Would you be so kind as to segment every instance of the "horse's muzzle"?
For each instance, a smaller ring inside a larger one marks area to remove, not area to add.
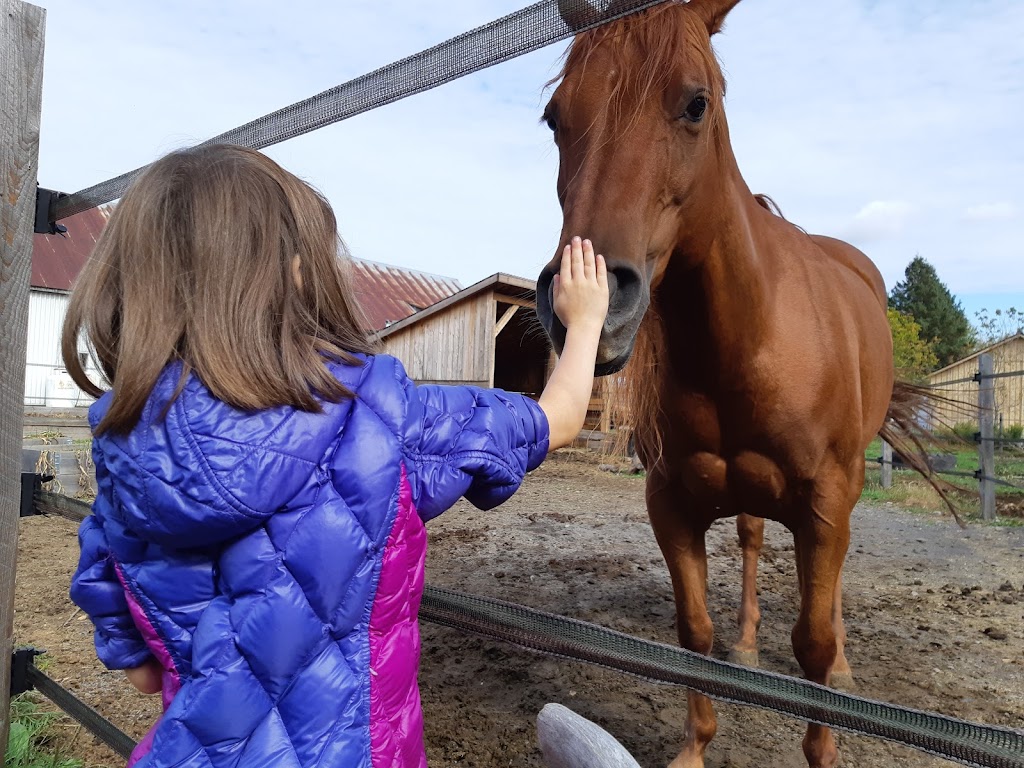
[[[631,266],[608,264],[609,308],[598,349],[594,375],[605,376],[618,372],[626,365],[632,353],[637,331],[650,301],[649,285],[640,272]],[[553,310],[553,279],[557,269],[550,264],[543,269],[537,281],[537,314],[556,352],[561,354],[565,341],[566,329]]]

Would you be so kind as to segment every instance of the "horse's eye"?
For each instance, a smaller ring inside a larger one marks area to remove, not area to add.
[[[546,117],[545,122],[548,128],[554,133],[557,129],[557,123],[553,117]]]
[[[708,104],[706,96],[702,94],[694,97],[687,106],[684,112],[683,117],[691,122],[697,123],[701,121],[706,111]]]

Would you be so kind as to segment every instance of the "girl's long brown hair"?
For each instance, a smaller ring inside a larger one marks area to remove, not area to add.
[[[173,152],[150,166],[121,200],[79,278],[71,297],[62,334],[62,354],[69,373],[81,389],[98,398],[104,391],[86,375],[77,353],[80,336],[84,333],[113,393],[112,403],[96,432],[128,433],[136,424],[161,371],[174,360],[183,363],[181,386],[192,371],[218,399],[246,411],[286,405],[309,411],[321,410],[317,397],[336,402],[352,395],[324,366],[327,359],[356,364],[354,353],[373,353],[366,326],[350,287],[347,264],[333,212],[323,196],[258,151],[230,145],[207,145]],[[298,255],[301,287],[293,277],[293,262]]]

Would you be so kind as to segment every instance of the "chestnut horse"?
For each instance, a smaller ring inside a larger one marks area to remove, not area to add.
[[[808,234],[773,212],[765,199],[750,192],[733,157],[723,105],[724,79],[709,41],[737,0],[693,0],[686,4],[670,2],[577,36],[544,116],[560,152],[557,192],[563,211],[562,244],[575,234],[590,237],[607,259],[612,300],[598,351],[598,375],[626,370],[637,449],[648,471],[646,495],[650,520],[673,579],[680,645],[706,655],[712,650],[713,629],[706,605],[707,564],[704,534],[715,519],[736,515],[743,551],[743,597],[735,659],[754,661],[759,616],[754,582],[765,517],[780,522],[793,533],[800,592],[799,616],[792,632],[793,651],[807,678],[823,685],[849,673],[841,611],[841,571],[850,539],[850,515],[864,485],[865,449],[877,433],[900,443],[908,422],[910,387],[895,383],[886,291],[878,270],[864,254],[844,241]],[[704,751],[717,729],[711,700],[690,691],[684,746],[670,768],[702,767]],[[538,277],[538,315],[558,352],[566,332],[550,308],[557,255]],[[835,766],[839,756],[830,729],[810,724],[802,748],[811,767]]]

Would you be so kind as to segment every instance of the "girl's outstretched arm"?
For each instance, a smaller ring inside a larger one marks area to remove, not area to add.
[[[564,251],[560,274],[555,276],[554,309],[568,330],[563,352],[538,402],[519,394],[470,386],[414,385],[396,359],[393,368],[378,364],[369,373],[361,391],[362,403],[376,391],[387,391],[373,384],[377,375],[393,376],[405,382],[409,407],[401,432],[413,502],[421,518],[427,521],[449,508],[462,495],[479,509],[491,509],[506,500],[519,488],[525,474],[541,464],[549,450],[570,444],[582,427],[592,391],[596,354],[609,300],[604,258],[594,256],[592,245],[577,238]]]
[[[599,340],[608,309],[609,297],[606,267],[603,255],[595,256],[591,242],[575,237],[563,252],[560,272],[554,278],[554,311],[567,329],[562,353],[538,402],[548,419],[551,450],[569,445],[582,430],[593,387],[594,370]]]

